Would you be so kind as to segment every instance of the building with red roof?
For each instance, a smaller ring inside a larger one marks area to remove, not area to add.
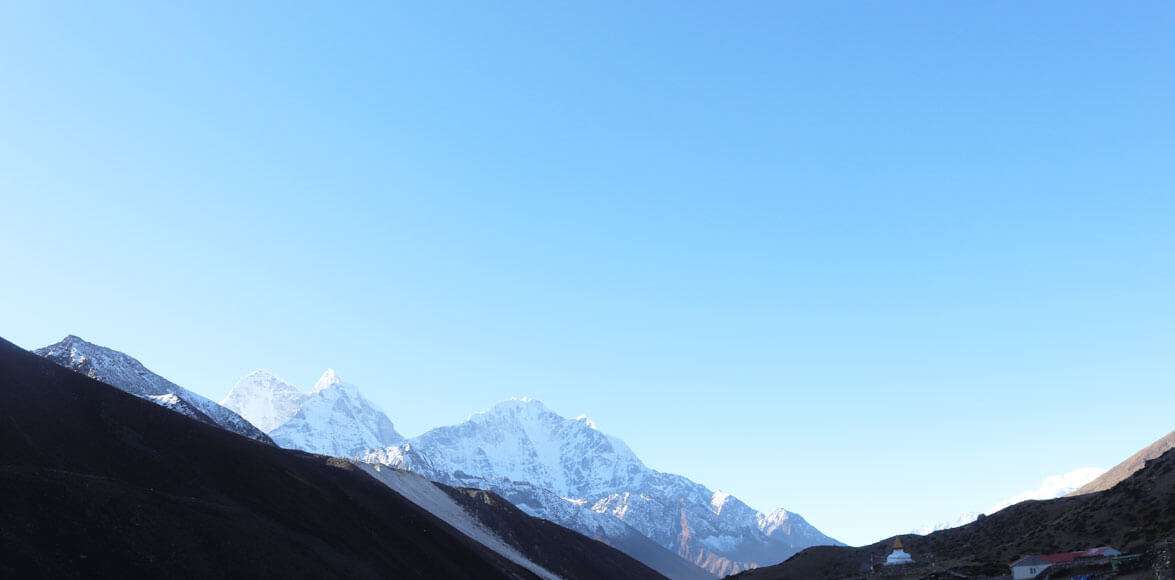
[[[1026,555],[1009,564],[1013,574],[1013,580],[1027,580],[1035,578],[1044,573],[1046,569],[1056,566],[1079,562],[1101,560],[1120,555],[1120,551],[1112,547],[1104,546],[1081,551],[1066,552],[1042,555],[1036,554]]]

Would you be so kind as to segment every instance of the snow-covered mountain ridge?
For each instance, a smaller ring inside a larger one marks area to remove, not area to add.
[[[660,472],[646,466],[623,441],[602,432],[585,415],[569,420],[547,409],[541,402],[530,399],[515,399],[501,403],[456,425],[436,428],[399,445],[368,452],[364,461],[410,470],[449,485],[478,487],[495,491],[529,513],[548,519],[609,543],[630,528],[714,575],[725,575],[751,567],[777,563],[809,545],[837,544],[792,511],[758,512],[730,494],[713,491],[682,476]]]
[[[236,383],[220,404],[236,412],[263,431],[268,432],[276,428],[296,414],[301,405],[308,396],[267,370],[257,370],[247,374]]]
[[[88,342],[74,335],[69,335],[57,343],[33,351],[34,353],[65,367],[103,382],[129,393],[190,417],[265,443],[274,443],[267,435],[235,412],[178,385],[152,372],[136,359],[124,353]]]
[[[305,394],[292,385],[263,370],[251,372],[237,382],[222,403],[258,425],[264,425],[267,432],[279,446],[346,458],[356,457],[365,450],[398,444],[404,439],[395,429],[389,418],[373,404],[361,395],[357,387],[342,380],[333,369],[327,369],[317,381],[309,394]]]
[[[239,380],[220,405],[166,380],[126,354],[70,336],[58,343],[35,351],[49,360],[189,417],[266,442],[322,454],[348,458],[362,457],[368,462],[410,470],[441,483],[492,490],[529,514],[544,518],[614,546],[670,577],[697,580],[709,574],[723,575],[754,566],[775,563],[810,545],[835,543],[797,515],[783,510],[760,513],[729,494],[713,491],[686,478],[648,468],[624,442],[605,433],[585,414],[571,419],[556,414],[534,399],[509,399],[456,425],[441,427],[407,441],[395,430],[390,418],[329,368],[307,394],[268,371],[253,371]]]

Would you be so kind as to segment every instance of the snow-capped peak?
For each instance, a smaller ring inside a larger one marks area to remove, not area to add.
[[[75,335],[70,334],[57,343],[37,350],[37,353],[55,360],[60,363],[67,361],[74,365],[83,365],[97,357],[103,362],[112,366],[125,367],[137,373],[142,366],[139,362],[126,354],[91,343]]]
[[[268,432],[276,428],[293,416],[307,396],[292,385],[282,380],[268,370],[260,369],[248,373],[237,382],[226,397],[221,401],[222,405],[236,412],[263,431]]]
[[[567,419],[532,398],[516,398],[501,402],[461,424],[436,428],[400,445],[367,453],[363,460],[418,472],[444,484],[492,489],[530,514],[546,518],[608,542],[621,542],[633,530],[720,577],[764,562],[763,558],[779,562],[804,547],[836,543],[794,514],[783,510],[763,515],[725,491],[715,492],[684,477],[647,468],[623,441],[599,430],[587,415]],[[783,523],[765,529],[759,518]],[[690,531],[686,544],[681,544],[683,525]]]
[[[581,422],[591,429],[598,430],[597,423],[586,414],[580,414],[573,419],[576,421]]]
[[[806,544],[811,545],[823,542],[828,538],[798,514],[781,508],[778,508],[768,513],[761,513],[757,515],[757,523],[760,530],[768,537],[800,545]]]
[[[498,410],[517,409],[527,408],[542,411],[548,411],[547,407],[539,400],[531,397],[524,396],[522,397],[512,397],[495,405],[490,411]]]
[[[163,395],[154,395],[150,397],[164,406],[171,405],[176,405],[180,403],[181,399],[173,393],[168,393]]]
[[[344,384],[343,382],[333,368],[329,368],[324,371],[311,390],[312,394],[317,393],[323,390],[336,385]]]
[[[97,346],[77,336],[78,335],[69,334],[56,344],[71,348],[78,345],[86,345],[94,347]]]
[[[65,367],[165,407],[233,432],[270,444],[270,439],[259,429],[233,411],[182,387],[147,369],[140,361],[122,352],[88,342],[75,335],[70,334],[57,343],[35,350],[34,353]]]
[[[557,414],[535,399],[524,397],[499,402],[486,411],[474,414],[463,424],[435,429],[412,440],[413,454],[406,449],[395,451],[389,450],[384,454],[398,456],[427,454],[453,468],[448,472],[461,471],[475,477],[500,478],[529,483],[565,497],[583,497],[601,490],[614,489],[616,482],[642,476],[644,467],[627,446],[595,429],[590,420],[571,420]]]
[[[533,417],[546,414],[554,414],[540,401],[530,397],[512,397],[496,404],[486,411],[476,412],[466,418],[466,421],[482,422],[500,419],[506,417],[523,415]]]
[[[400,443],[404,439],[395,430],[391,421],[380,409],[365,398],[354,385],[344,382],[333,369],[327,369],[315,385],[313,392],[302,400],[299,406],[289,418],[271,431],[271,436],[280,446],[340,457],[353,457],[367,450],[383,448]]]
[[[248,373],[242,377],[241,381],[252,381],[256,382],[272,380],[281,380],[273,372],[268,369],[257,369]]]

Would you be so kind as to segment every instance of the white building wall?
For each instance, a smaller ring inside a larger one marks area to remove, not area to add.
[[[1036,577],[1041,574],[1044,570],[1050,566],[1049,564],[1040,564],[1036,565],[1029,565],[1013,567],[1012,569],[1013,575],[1013,580],[1028,580]]]

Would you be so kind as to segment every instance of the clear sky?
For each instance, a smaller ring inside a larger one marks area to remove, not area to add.
[[[32,349],[71,334],[133,354],[168,379],[218,399],[248,370],[264,367],[305,388],[329,365],[375,400],[407,436],[459,420],[509,396],[534,396],[568,417],[586,412],[652,465],[731,492],[758,508],[788,507],[844,542],[865,543],[1036,487],[1042,477],[1087,465],[1108,467],[1175,426],[1175,5],[1168,3],[1063,2],[358,3],[347,5],[201,3],[4,3],[0,17],[0,336]]]

